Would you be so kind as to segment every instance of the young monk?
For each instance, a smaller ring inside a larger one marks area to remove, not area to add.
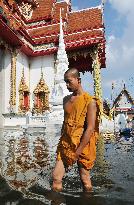
[[[66,83],[67,89],[73,94],[66,96],[63,100],[64,116],[64,120],[61,132],[61,137],[57,149],[57,158],[55,167],[53,171],[53,182],[52,189],[55,191],[62,191],[62,179],[65,173],[66,168],[70,167],[77,161],[80,177],[83,187],[84,191],[91,191],[92,187],[89,170],[93,167],[96,156],[96,142],[99,132],[99,102],[96,98],[91,96],[82,89],[80,75],[77,69],[73,68],[66,71],[64,75],[64,79]]]

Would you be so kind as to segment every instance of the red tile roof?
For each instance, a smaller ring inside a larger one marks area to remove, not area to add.
[[[4,10],[3,15],[5,15],[9,22],[9,28],[11,24],[13,29],[17,33],[21,35],[22,39],[24,39],[23,44],[22,50],[28,55],[37,55],[42,54],[42,55],[54,52],[58,49],[59,31],[60,26],[59,23],[60,7],[62,9],[63,26],[66,46],[66,50],[79,48],[90,47],[95,44],[100,44],[101,48],[99,54],[103,65],[105,65],[105,44],[104,27],[102,19],[102,11],[100,7],[98,7],[71,12],[69,10],[69,6],[65,1],[59,2],[54,1],[56,0],[36,0],[38,6],[34,8],[32,16],[30,20],[26,20],[25,18],[21,19],[21,14],[19,17],[19,12],[13,12],[17,10],[12,10],[6,6],[4,7],[4,3],[0,3]],[[48,48],[43,50],[42,45],[48,44],[50,43],[54,43],[53,48]],[[42,50],[36,50],[37,45],[41,46]],[[19,8],[16,5],[15,9]],[[40,21],[44,19],[46,21]],[[30,23],[34,22],[34,24]]]
[[[81,12],[73,12],[69,14],[68,15],[68,20],[65,24],[64,28],[65,36],[65,42],[67,42],[73,40],[73,41],[77,39],[78,40],[89,38],[96,38],[100,37],[103,38],[104,36],[103,26],[102,21],[102,14],[100,9],[96,8],[94,9],[84,10]],[[31,37],[35,42],[39,44],[44,42],[55,42],[58,40],[59,28],[60,27],[59,24],[51,24],[53,25],[49,25],[38,27],[33,29],[29,29],[28,32]]]
[[[32,18],[29,20],[30,22],[35,21],[41,20],[42,19],[49,18],[51,19],[52,17],[52,13],[53,3],[56,1],[52,0],[39,0],[37,1],[38,3],[38,7],[33,10]]]
[[[83,30],[97,28],[101,28],[103,26],[102,23],[102,14],[101,9],[97,8],[92,8],[94,9],[88,9],[80,11],[75,12],[71,12],[69,16],[68,25],[68,32],[71,32],[76,31],[80,29]]]

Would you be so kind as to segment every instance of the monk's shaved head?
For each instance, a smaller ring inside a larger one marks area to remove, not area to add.
[[[80,74],[78,70],[75,68],[70,68],[72,69],[68,69],[65,73],[64,75],[70,75],[75,78],[80,78]]]

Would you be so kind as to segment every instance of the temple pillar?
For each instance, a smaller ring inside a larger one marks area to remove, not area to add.
[[[16,67],[17,55],[17,51],[16,49],[12,49],[11,52],[11,66],[10,81],[10,103],[9,101],[10,105],[10,112],[15,112],[16,108]]]
[[[94,89],[94,93],[95,97],[97,97],[101,102],[101,115],[103,110],[102,96],[102,92],[101,79],[101,65],[98,53],[98,47],[95,47],[91,52],[90,54],[92,58],[93,62],[92,64],[93,72]]]
[[[102,93],[101,78],[101,65],[98,54],[98,48],[93,48],[95,49],[91,52],[91,56],[93,60],[92,66],[93,70],[93,74],[94,86],[94,95],[101,100],[102,100]]]

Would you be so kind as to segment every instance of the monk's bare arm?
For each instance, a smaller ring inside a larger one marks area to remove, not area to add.
[[[83,135],[81,139],[81,141],[76,151],[76,155],[79,156],[82,152],[85,146],[89,143],[91,135],[93,134],[95,128],[96,114],[97,111],[96,102],[95,100],[91,100],[93,101],[88,105],[87,114],[87,128],[83,134]]]
[[[68,101],[70,98],[69,94],[67,97],[66,95],[63,99],[63,106],[64,114],[64,118],[61,130],[61,136],[63,134],[64,130],[64,122],[66,113],[65,112],[65,105]]]

